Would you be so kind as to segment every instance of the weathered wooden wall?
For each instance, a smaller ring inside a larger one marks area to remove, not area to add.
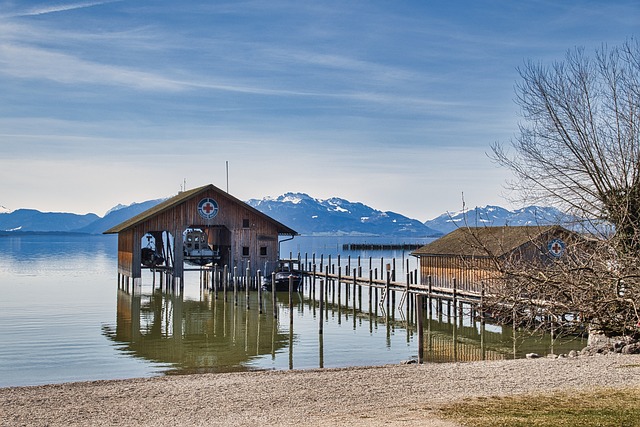
[[[466,258],[459,256],[420,256],[420,269],[421,283],[426,285],[430,279],[432,286],[442,288],[452,288],[454,278],[456,282],[457,289],[478,293],[479,294],[481,290],[481,282],[487,283],[495,279],[498,275],[493,263],[493,259],[476,257],[472,258]]]

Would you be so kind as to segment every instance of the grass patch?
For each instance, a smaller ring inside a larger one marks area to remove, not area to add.
[[[439,410],[441,416],[470,427],[584,427],[601,427],[640,426],[640,388],[629,388],[625,389],[601,389],[588,392],[561,392],[544,395],[521,395],[515,396],[467,399],[444,407]]]

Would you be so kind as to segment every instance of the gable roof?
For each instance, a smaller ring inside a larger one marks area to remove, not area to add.
[[[296,231],[288,227],[233,196],[226,192],[211,184],[178,193],[177,195],[164,201],[145,211],[103,232],[103,234],[116,234],[139,224],[186,201],[196,196],[201,193],[212,190],[223,195],[236,203],[243,205],[243,207],[275,225],[279,234],[290,235],[299,235]]]
[[[512,252],[526,244],[546,235],[560,232],[570,234],[574,233],[558,225],[548,226],[508,226],[486,227],[461,227],[442,237],[412,252],[413,256],[461,256],[486,257],[493,256],[500,257]]]

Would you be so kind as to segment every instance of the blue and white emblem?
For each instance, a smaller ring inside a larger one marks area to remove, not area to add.
[[[566,247],[565,243],[562,240],[558,239],[554,239],[549,242],[548,246],[548,250],[550,254],[554,257],[558,258],[562,256],[564,254]]]
[[[211,219],[215,217],[219,211],[219,207],[217,203],[214,199],[208,198],[204,198],[199,202],[198,207],[198,211],[199,215],[205,219]]]

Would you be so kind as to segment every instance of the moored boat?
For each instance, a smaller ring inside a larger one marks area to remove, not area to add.
[[[275,274],[275,282],[276,292],[289,292],[289,283],[291,277],[294,292],[297,292],[303,281],[303,274],[300,265],[300,261],[296,259],[283,259],[278,261],[277,267],[274,272]],[[272,290],[272,276],[267,276],[263,278],[263,289],[270,291]]]
[[[146,267],[152,268],[163,265],[165,261],[165,259],[161,253],[157,243],[154,236],[150,234],[146,234],[145,236],[147,240],[147,246],[141,249],[141,264]]]
[[[208,238],[206,233],[200,229],[187,229],[183,235],[183,251],[184,261],[189,264],[202,266],[220,261],[220,250],[214,250],[208,242]]]

